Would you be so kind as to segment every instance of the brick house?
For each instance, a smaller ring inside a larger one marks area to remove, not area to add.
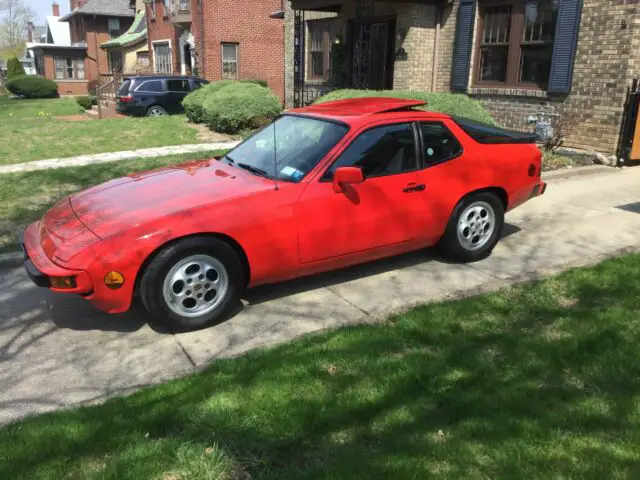
[[[52,3],[52,15],[46,17],[46,23],[44,31],[40,36],[32,35],[26,45],[27,56],[33,60],[34,69],[36,74],[55,81],[58,86],[58,94],[63,95],[86,95],[88,88],[88,79],[86,73],[86,44],[72,44],[71,39],[69,24],[61,20],[58,3]]]
[[[529,131],[538,112],[556,115],[566,134],[565,146],[611,153],[616,151],[627,85],[640,71],[640,6],[637,0],[420,0],[407,1],[338,0],[290,0],[285,4],[285,76],[287,105],[311,101],[324,90],[339,87],[382,89],[399,89],[464,93],[482,102],[500,124],[516,130]],[[332,59],[340,58],[335,52],[342,52],[343,60],[332,66]]]
[[[227,78],[234,79],[259,79],[267,81],[268,85],[283,99],[284,93],[284,24],[282,18],[273,18],[272,13],[282,9],[282,0],[150,0],[147,5],[147,33],[153,68],[156,73],[166,73],[197,74],[211,81]]]
[[[114,51],[107,51],[100,48],[101,44],[118,37],[129,29],[135,17],[134,2],[130,0],[70,0],[70,13],[60,19],[69,23],[72,44],[84,45],[86,50],[85,73],[86,78],[91,82],[99,80],[100,74],[122,71],[123,65],[123,59],[122,52]]]

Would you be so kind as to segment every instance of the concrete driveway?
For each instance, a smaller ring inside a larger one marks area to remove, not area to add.
[[[102,399],[190,372],[217,358],[236,355],[253,348],[271,345],[319,330],[362,321],[369,322],[393,310],[406,308],[414,304],[495,289],[516,281],[555,273],[567,267],[594,263],[603,258],[640,247],[640,167],[551,181],[547,194],[508,214],[504,238],[489,259],[470,265],[451,264],[436,256],[434,251],[424,251],[295,282],[257,289],[247,295],[245,307],[231,319],[212,329],[174,336],[147,324],[139,306],[123,316],[108,316],[97,312],[81,298],[58,296],[32,286],[20,268],[0,270],[0,424],[34,413]]]

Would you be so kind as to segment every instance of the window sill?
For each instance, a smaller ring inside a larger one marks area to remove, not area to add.
[[[471,87],[466,91],[470,95],[490,95],[503,96],[524,97],[543,98],[547,98],[548,94],[545,90],[513,87]]]

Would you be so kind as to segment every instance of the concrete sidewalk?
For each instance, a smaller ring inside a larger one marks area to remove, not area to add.
[[[520,281],[556,273],[569,267],[591,264],[622,252],[640,250],[640,167],[552,181],[545,195],[508,214],[504,237],[489,259],[469,265],[451,264],[428,250],[297,281],[257,289],[248,293],[244,309],[228,321],[207,330],[173,336],[150,328],[139,306],[127,314],[113,317],[101,314],[80,298],[55,295],[31,285],[21,268],[0,270],[0,423],[5,423],[29,414],[102,399],[190,372],[218,358],[237,355],[252,349],[288,341],[301,335],[356,322],[372,322],[395,310],[402,310],[416,304],[492,290]]]
[[[0,174],[12,173],[78,166],[112,162],[123,160],[129,160],[138,158],[157,157],[178,154],[193,153],[205,151],[231,149],[241,142],[232,140],[231,142],[222,142],[158,147],[126,151],[113,152],[78,156],[65,158],[57,158],[0,166]]]

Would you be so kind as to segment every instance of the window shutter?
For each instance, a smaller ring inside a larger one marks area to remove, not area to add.
[[[577,45],[579,27],[583,1],[581,0],[560,0],[556,29],[556,33],[548,89],[548,93],[555,93],[568,94],[571,89],[574,62]]]
[[[457,91],[467,91],[471,57],[473,32],[474,28],[476,0],[460,0],[460,2],[457,14],[456,29],[452,62],[451,83],[452,90]]]

